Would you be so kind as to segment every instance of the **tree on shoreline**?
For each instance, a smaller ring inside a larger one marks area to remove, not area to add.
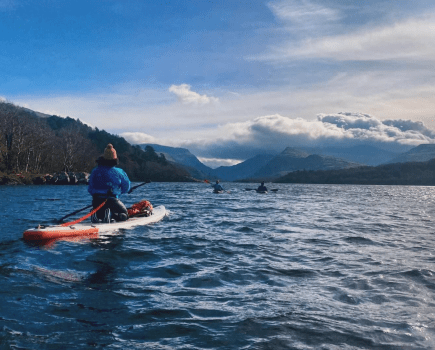
[[[60,131],[57,135],[49,126],[46,119],[35,116],[21,108],[9,103],[1,103],[0,108],[0,171],[8,173],[17,172],[23,172],[42,173],[60,171],[89,171],[95,165],[85,160],[91,155],[97,154],[96,147],[82,135],[80,131],[73,127]]]
[[[68,117],[51,116],[41,117],[32,111],[7,102],[0,102],[0,172],[7,174],[19,173],[23,172],[37,174],[61,172],[90,172],[96,164],[95,161],[102,153],[107,144],[111,142],[117,151],[121,166],[133,181],[144,181],[148,179],[155,181],[187,181],[192,180],[188,172],[174,164],[168,162],[163,155],[159,155],[151,148],[145,151],[138,146],[132,146],[123,138],[89,126],[78,120]]]

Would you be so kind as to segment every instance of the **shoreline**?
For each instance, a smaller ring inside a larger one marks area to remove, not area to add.
[[[5,185],[5,186],[26,185],[87,185],[90,173],[84,172],[59,172],[51,174],[34,174],[22,172],[23,173],[12,173],[8,174],[0,172],[0,186]],[[166,181],[163,179],[160,181],[152,180],[155,182],[204,182],[193,178],[180,178],[179,181]],[[133,182],[140,182],[140,180],[130,180]]]
[[[59,172],[52,174],[34,174],[22,172],[23,173],[12,173],[10,174],[0,173],[0,185],[68,185],[84,185],[88,184],[89,173],[83,172]]]

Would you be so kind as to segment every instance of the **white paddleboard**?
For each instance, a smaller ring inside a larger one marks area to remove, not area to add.
[[[66,237],[84,236],[116,231],[120,229],[128,229],[137,226],[146,225],[157,222],[163,219],[167,212],[164,206],[157,206],[152,210],[152,215],[145,217],[133,217],[125,221],[109,223],[98,223],[84,222],[69,226],[60,226],[60,225],[41,227],[26,230],[23,235],[23,240],[41,240],[54,239]]]

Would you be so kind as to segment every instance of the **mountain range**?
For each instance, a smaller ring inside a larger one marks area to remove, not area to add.
[[[401,185],[424,186],[435,186],[435,158],[422,162],[410,162],[383,164],[376,166],[363,166],[344,169],[334,170],[300,171],[290,172],[283,176],[274,180],[277,183],[293,183],[316,184],[341,184],[364,185]]]
[[[413,148],[408,151],[398,155],[385,163],[395,163],[416,162],[423,162],[428,161],[435,158],[435,144],[422,144]]]
[[[374,166],[386,163],[395,157],[399,156],[402,152],[396,151],[396,152],[383,149],[369,145],[357,145],[352,147],[342,148],[335,147],[313,148],[306,148],[305,150],[312,154],[317,154],[345,159],[353,162],[362,164],[367,165]],[[413,147],[411,145],[408,150]]]
[[[279,154],[269,154],[271,153],[260,154],[236,165],[230,166],[223,166],[213,169],[200,162],[188,149],[171,147],[155,144],[141,144],[140,147],[144,149],[148,146],[152,146],[157,153],[163,153],[167,160],[182,165],[194,177],[202,179],[220,179],[224,181],[234,181],[246,179],[259,180],[271,180],[292,171],[301,170],[317,170],[340,169],[359,166],[362,164],[333,156],[318,154],[313,154],[302,149],[288,147]]]
[[[23,171],[37,173],[47,173],[55,171],[89,171],[94,166],[96,157],[102,152],[108,143],[112,143],[120,156],[120,165],[135,182],[150,179],[154,181],[192,181],[208,179],[212,180],[219,179],[226,181],[273,181],[287,174],[302,171],[310,172],[317,171],[345,171],[355,177],[355,169],[396,163],[425,162],[435,158],[435,144],[423,144],[413,148],[409,146],[408,150],[401,153],[375,147],[371,145],[362,145],[345,148],[324,147],[320,148],[301,148],[287,147],[281,153],[262,152],[236,165],[219,167],[215,169],[208,167],[187,149],[154,144],[131,145],[123,138],[89,126],[78,120],[66,117],[51,116],[7,103],[0,103],[0,138],[8,147],[4,148],[0,162],[0,172],[9,173]],[[18,143],[21,134],[25,143]],[[385,168],[378,168],[382,173]]]
[[[290,172],[303,169],[308,170],[319,170],[340,169],[358,166],[361,164],[352,162],[339,158],[316,154],[311,154],[295,148],[287,147],[283,152],[272,158],[269,162],[259,169],[252,176],[257,179],[271,179],[282,176]]]
[[[375,166],[383,164],[413,162],[413,161],[422,162],[435,158],[435,145],[420,145],[411,149],[407,152],[401,153],[381,149],[371,146],[356,146],[348,148],[296,148],[288,147],[278,154],[260,154],[236,165],[230,166],[223,166],[213,169],[204,164],[186,148],[177,148],[153,144],[149,144],[159,153],[163,153],[168,161],[176,163],[184,167],[194,178],[203,179],[220,179],[224,181],[250,180],[255,181],[261,180],[272,181],[291,172],[306,170],[334,170],[355,168],[363,166]],[[144,149],[148,144],[139,145]]]

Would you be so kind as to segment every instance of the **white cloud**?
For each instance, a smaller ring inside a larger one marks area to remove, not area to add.
[[[357,145],[371,145],[386,149],[405,150],[412,146],[429,143],[435,143],[435,132],[427,128],[423,123],[410,120],[396,119],[383,120],[367,114],[355,113],[336,113],[334,114],[319,114],[316,120],[308,120],[301,118],[289,118],[277,114],[259,117],[244,122],[228,123],[219,127],[216,134],[222,136],[213,138],[194,139],[179,141],[155,138],[145,134],[135,133],[125,133],[121,135],[133,143],[153,143],[170,146],[187,148],[208,166],[215,167],[222,165],[233,165],[257,154],[269,152],[281,152],[287,147],[349,147]]]
[[[269,151],[280,152],[287,147],[324,147],[328,146],[345,147],[364,144],[394,149],[406,149],[410,146],[416,146],[423,143],[435,143],[435,132],[425,127],[423,123],[409,120],[387,120],[383,121],[373,116],[357,113],[339,113],[335,114],[319,114],[316,120],[310,121],[300,118],[293,119],[279,115],[274,115],[259,117],[249,121],[237,123],[230,123],[223,126],[226,136],[217,139],[199,142],[192,141],[183,145],[195,154],[219,157],[223,158],[234,157],[246,158],[262,152]]]
[[[183,84],[179,85],[172,85],[169,89],[169,91],[175,94],[180,102],[184,104],[192,104],[197,105],[197,104],[201,105],[208,104],[214,102],[218,102],[218,99],[214,97],[210,97],[206,95],[201,95],[191,90],[191,86],[187,84]]]
[[[338,20],[341,16],[337,10],[330,8],[305,0],[288,0],[286,1],[270,2],[268,5],[276,17],[281,20],[296,25],[300,29],[301,27],[308,28],[312,28],[321,24]]]
[[[415,146],[424,143],[435,143],[435,133],[424,126],[423,122],[414,122],[410,120],[388,120],[382,121],[372,116],[358,113],[340,113],[336,114],[320,114],[317,119],[323,123],[332,125],[342,130],[344,134],[348,134],[353,140],[376,143],[396,143],[404,145],[410,145]]]
[[[278,145],[290,141],[293,145],[302,141],[301,136],[305,141],[329,138],[334,138],[338,139],[344,137],[341,131],[336,128],[331,128],[318,121],[310,121],[300,118],[293,119],[277,115],[271,115],[256,118],[250,121],[239,123],[232,123],[225,126],[227,133],[232,140],[240,142],[254,143],[256,147],[274,148]]]
[[[154,144],[158,143],[162,141],[150,135],[144,134],[146,133],[136,132],[126,132],[121,134],[121,136],[125,138],[127,141],[133,144]]]
[[[419,121],[403,120],[384,120],[383,123],[385,125],[394,127],[404,132],[408,132],[407,131],[419,133],[430,138],[435,138],[435,133],[434,131],[429,129],[425,126],[423,122]]]
[[[247,91],[239,90],[238,95],[229,93],[221,97],[220,103],[213,105],[186,105],[181,108],[179,104],[173,101],[167,89],[158,90],[144,89],[134,84],[115,88],[109,93],[99,94],[34,97],[24,96],[18,97],[6,96],[14,103],[27,106],[31,109],[44,112],[49,109],[52,114],[76,118],[109,132],[124,135],[124,133],[145,133],[143,144],[149,142],[171,146],[184,146],[188,148],[194,142],[198,150],[207,148],[209,141],[221,138],[227,141],[229,135],[234,135],[234,141],[247,140],[246,145],[253,134],[246,126],[252,124],[252,129],[256,129],[261,138],[260,128],[271,129],[270,124],[275,124],[274,130],[278,130],[284,124],[284,130],[290,121],[278,118],[253,122],[257,116],[274,116],[291,117],[293,127],[298,130],[305,128],[312,139],[316,139],[316,133],[324,134],[324,126],[306,123],[314,120],[319,112],[333,113],[339,111],[361,111],[370,115],[377,115],[379,119],[421,121],[428,127],[435,128],[435,86],[429,83],[435,79],[435,72],[415,69],[409,69],[398,72],[378,71],[368,71],[356,74],[342,73],[338,74],[327,82],[298,89],[289,87],[265,91]],[[198,153],[211,158],[222,156],[216,151],[214,155]],[[287,140],[284,134],[279,145],[285,147]],[[267,137],[263,137],[265,144],[274,141]],[[338,132],[333,128],[327,132]],[[226,155],[222,158],[233,158]],[[425,79],[428,83],[422,85]]]
[[[312,58],[320,58],[341,61],[374,61],[385,60],[418,61],[428,60],[433,62],[435,55],[435,45],[431,44],[435,42],[435,16],[431,15],[423,18],[414,18],[398,22],[393,25],[383,26],[361,30],[353,33],[315,38],[310,38],[298,43],[284,43],[269,54],[263,56],[262,59],[271,60],[282,60]]]

